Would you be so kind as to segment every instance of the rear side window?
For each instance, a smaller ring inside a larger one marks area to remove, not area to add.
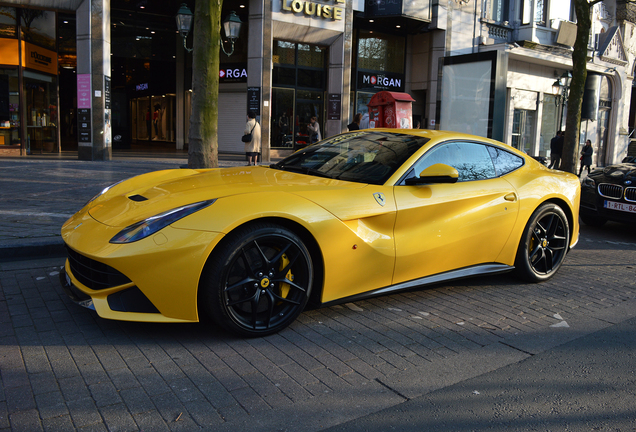
[[[413,174],[417,176],[425,169],[437,163],[442,163],[454,167],[459,173],[458,182],[468,181],[483,180],[496,177],[496,174],[492,159],[485,145],[476,143],[454,142],[450,142],[439,146],[433,149],[422,157],[422,159],[415,164]]]
[[[501,176],[509,173],[519,168],[524,164],[524,160],[520,157],[502,149],[495,147],[488,146],[488,150],[492,159],[496,172],[496,176]]]

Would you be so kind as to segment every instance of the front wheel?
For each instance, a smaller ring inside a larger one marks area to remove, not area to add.
[[[302,311],[308,301],[313,281],[313,266],[310,254],[303,242],[295,233],[279,225],[268,223],[261,223],[243,227],[232,233],[220,244],[211,256],[204,272],[200,288],[204,308],[219,325],[243,336],[254,337],[268,335],[279,331],[291,324]]]
[[[545,281],[553,276],[562,264],[569,246],[570,233],[568,220],[562,209],[555,204],[547,203],[539,207],[532,215],[527,224],[520,242],[515,263],[516,272],[521,278],[533,282]]]

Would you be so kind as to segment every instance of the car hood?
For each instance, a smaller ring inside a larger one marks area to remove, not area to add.
[[[273,192],[303,194],[308,191],[333,190],[352,190],[362,188],[367,184],[349,182],[300,174],[257,166],[201,170],[183,169],[159,171],[146,174],[129,179],[112,187],[92,202],[88,211],[94,219],[106,225],[118,227],[123,227],[147,218],[188,204],[242,194],[257,194],[261,192]]]
[[[625,163],[621,164],[618,164],[598,169],[588,175],[598,182],[599,181],[617,184],[624,184],[625,181],[632,182],[636,182],[636,164],[630,163]]]

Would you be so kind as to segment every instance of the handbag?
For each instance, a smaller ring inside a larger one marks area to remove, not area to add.
[[[244,142],[247,143],[252,141],[252,133],[256,125],[256,122],[254,126],[252,129],[249,134],[247,134],[243,135],[241,139],[243,143]]]

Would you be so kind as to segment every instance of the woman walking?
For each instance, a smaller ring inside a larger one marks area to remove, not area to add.
[[[579,173],[579,177],[580,177],[585,166],[587,169],[588,176],[590,172],[590,167],[592,163],[593,148],[592,148],[591,140],[587,139],[584,147],[582,150],[581,155],[581,163]]]

